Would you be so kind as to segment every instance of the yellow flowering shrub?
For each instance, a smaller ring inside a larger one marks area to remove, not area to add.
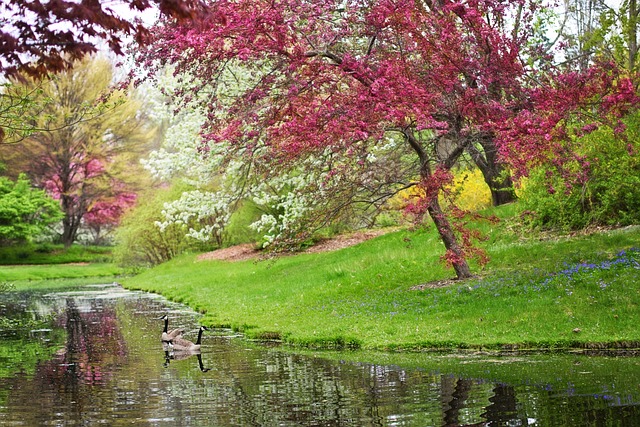
[[[450,190],[455,196],[458,206],[464,210],[473,211],[478,211],[487,208],[491,206],[491,194],[489,189],[483,178],[481,171],[477,169],[471,170],[459,170],[454,173],[454,179],[452,184]],[[405,208],[410,200],[423,195],[423,191],[417,187],[413,187],[402,191],[388,201],[388,208],[391,210],[401,210]]]
[[[492,203],[491,194],[489,189],[483,178],[481,171],[477,168],[472,170],[462,170],[454,173],[454,179],[451,190],[456,196],[456,200],[459,207],[465,210],[472,211],[478,211],[490,207]]]

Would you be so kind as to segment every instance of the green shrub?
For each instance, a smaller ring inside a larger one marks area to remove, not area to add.
[[[35,248],[35,252],[41,254],[50,254],[54,252],[54,246],[47,242],[48,243],[43,243],[39,245]]]
[[[59,221],[63,216],[57,201],[46,195],[44,191],[31,187],[30,182],[24,174],[21,174],[15,182],[5,177],[0,177],[0,244],[6,245],[18,242],[28,242],[43,232],[49,225]]]
[[[162,213],[165,203],[178,199],[185,188],[180,186],[175,186],[167,189],[158,189],[141,195],[135,208],[125,214],[115,236],[116,246],[114,250],[114,261],[123,267],[134,269],[156,265],[169,260],[179,254],[188,250],[203,250],[202,244],[187,237],[183,228],[175,224],[167,227],[162,231],[155,224],[164,220]]]
[[[589,171],[588,180],[581,185],[575,186],[569,185],[566,180],[556,174],[551,174],[544,168],[538,168],[532,172],[522,191],[521,198],[524,211],[533,214],[528,217],[532,226],[569,230],[579,229],[592,225],[620,226],[640,223],[640,158],[637,153],[640,148],[640,114],[636,114],[626,119],[627,129],[623,137],[616,137],[610,128],[602,128],[579,139],[580,153],[589,163]]]
[[[230,245],[234,245],[246,243],[253,243],[259,240],[259,235],[256,231],[249,227],[250,224],[260,218],[262,213],[256,205],[251,201],[243,201],[232,215],[231,219],[224,232],[226,242]]]
[[[405,219],[405,217],[401,212],[397,210],[393,210],[389,209],[381,212],[375,219],[375,226],[382,228],[389,227],[393,227],[401,225]]]

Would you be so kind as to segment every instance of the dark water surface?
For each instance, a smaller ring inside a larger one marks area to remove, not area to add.
[[[205,332],[201,354],[167,354],[163,349],[159,339],[163,324],[157,317],[168,311],[172,327],[186,327],[188,337],[195,339],[198,315],[152,294],[126,291],[115,285],[101,285],[65,292],[0,294],[0,426],[360,426],[640,426],[640,358],[573,355],[500,356],[346,353],[295,354],[248,343],[228,331]]]

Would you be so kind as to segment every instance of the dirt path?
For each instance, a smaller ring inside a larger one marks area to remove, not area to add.
[[[306,253],[314,253],[331,251],[351,246],[381,235],[390,230],[366,230],[345,235],[337,236],[333,238],[322,241],[304,251]],[[206,253],[201,254],[196,258],[199,260],[215,260],[238,261],[258,258],[261,252],[255,248],[255,244],[243,244]]]

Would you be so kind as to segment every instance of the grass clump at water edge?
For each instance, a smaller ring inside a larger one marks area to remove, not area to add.
[[[449,281],[447,286],[435,286],[452,275],[438,262],[443,249],[434,230],[394,232],[339,251],[282,257],[273,261],[198,261],[195,255],[186,255],[134,277],[123,279],[123,286],[160,293],[173,300],[182,302],[205,314],[203,324],[232,327],[249,338],[279,340],[290,345],[313,348],[359,348],[389,350],[460,349],[556,349],[589,347],[618,348],[640,347],[640,332],[637,328],[640,299],[640,226],[580,236],[542,240],[523,240],[506,231],[504,223],[490,233],[492,237],[485,246],[492,259],[478,278],[461,282]]]

